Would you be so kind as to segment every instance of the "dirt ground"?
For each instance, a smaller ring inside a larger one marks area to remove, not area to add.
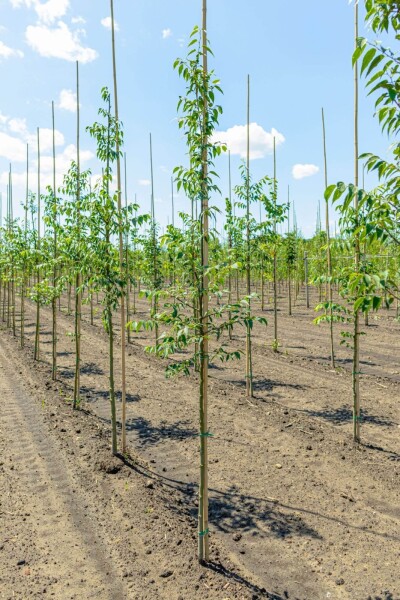
[[[224,365],[216,363],[210,373],[210,523],[213,562],[208,570],[196,564],[196,526],[198,463],[197,377],[165,379],[164,362],[143,352],[150,335],[133,333],[127,356],[128,436],[132,465],[110,458],[107,338],[100,321],[100,305],[92,327],[87,306],[82,327],[83,363],[82,375],[83,410],[73,415],[68,402],[73,388],[74,358],[73,317],[66,315],[65,301],[59,316],[59,382],[50,381],[51,340],[50,311],[43,308],[42,361],[36,365],[32,359],[34,306],[27,307],[27,343],[23,351],[8,331],[0,334],[0,391],[4,399],[1,419],[0,598],[54,597],[59,598],[206,598],[222,600],[234,598],[400,600],[400,488],[399,323],[386,310],[372,317],[362,341],[362,445],[355,449],[352,442],[350,350],[337,344],[338,366],[336,372],[329,367],[327,327],[313,325],[314,311],[305,309],[303,297],[289,318],[283,297],[279,314],[280,352],[272,352],[273,327],[254,329],[255,399],[246,400],[243,375],[244,361]],[[239,329],[231,345],[243,349],[243,333]],[[146,317],[147,304],[140,300],[137,318]],[[271,307],[264,313],[272,321]]]

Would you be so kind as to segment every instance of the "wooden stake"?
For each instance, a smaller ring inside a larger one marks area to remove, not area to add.
[[[200,358],[200,383],[199,406],[200,441],[200,474],[199,497],[198,530],[198,554],[199,562],[202,563],[209,560],[208,503],[208,378],[209,356],[209,280],[206,268],[208,264],[209,254],[208,239],[209,235],[208,170],[208,155],[207,114],[208,110],[207,93],[208,69],[207,22],[207,0],[202,0],[203,7],[202,38],[203,70],[203,76],[205,91],[203,101],[202,134],[203,155],[202,160],[202,184],[201,239],[202,289],[199,299],[199,313],[201,329]]]
[[[126,280],[123,263],[124,259],[123,242],[123,227],[122,216],[121,193],[121,167],[119,137],[119,120],[118,99],[117,76],[116,60],[115,37],[114,2],[110,0],[111,16],[113,77],[114,87],[115,121],[116,119],[116,143],[117,165],[117,192],[119,220],[119,264],[121,280]],[[121,447],[122,445],[122,453],[126,454],[126,344],[125,303],[125,295],[122,288],[121,299],[120,314],[121,336],[121,384],[122,396],[121,400],[122,408],[121,426],[122,434]]]
[[[251,293],[251,257],[250,234],[250,147],[250,74],[247,78],[247,137],[246,160],[246,247],[246,293],[248,297],[248,312],[247,310],[248,321],[246,328],[246,393],[247,397],[253,397],[253,387],[252,356],[251,329],[250,325],[251,305],[250,297]]]
[[[38,265],[40,264],[40,249],[41,233],[40,229],[41,215],[41,192],[40,169],[40,131],[37,127],[37,154],[38,160],[37,183],[38,187],[37,196],[38,222],[37,223],[37,235]],[[40,299],[39,288],[37,292],[36,315],[35,347],[34,350],[34,360],[39,360],[40,352]],[[37,271],[37,283],[38,289],[40,284],[40,269],[38,266]]]
[[[355,444],[360,442],[360,399],[359,382],[360,360],[360,334],[359,311],[358,309],[354,311],[353,370],[352,376],[353,398],[353,436]],[[358,222],[358,212],[359,208],[358,203],[359,169],[359,136],[358,132],[359,106],[358,66],[358,65],[356,60],[354,67],[354,180],[355,192],[354,201],[355,217]],[[360,264],[360,245],[359,236],[356,232],[355,241],[355,250],[354,255],[356,272],[359,272]],[[355,45],[357,48],[358,30],[358,18],[359,14],[358,5],[358,1],[355,4]]]
[[[330,328],[330,341],[331,361],[331,365],[334,370],[335,366],[334,340],[333,321],[333,311],[332,307],[333,297],[332,281],[331,283],[332,274],[331,245],[329,215],[329,201],[326,199],[325,207],[327,246],[327,265],[329,281],[327,285],[328,299],[330,306],[329,312],[330,320],[329,324]],[[328,185],[327,155],[326,142],[326,134],[324,110],[322,107],[323,146],[324,154],[324,174],[325,190],[327,189]]]
[[[73,408],[76,409],[80,401],[80,374],[81,352],[81,318],[82,294],[80,289],[81,285],[81,275],[79,268],[76,274],[75,307],[75,335],[76,353],[75,376],[74,389]],[[77,188],[76,192],[77,216],[78,247],[80,247],[80,242],[81,238],[80,231],[81,224],[80,213],[81,194],[80,183],[80,107],[79,64],[77,60],[76,65],[77,121],[76,125],[77,153]]]
[[[55,292],[57,283],[57,268],[55,262],[53,271],[53,287],[52,310],[52,379],[56,381],[57,375],[57,317]],[[56,262],[57,257],[57,205],[56,192],[57,194],[56,185],[56,162],[55,139],[55,119],[54,100],[52,103],[52,130],[53,152],[53,208],[54,230],[53,234],[54,252],[53,258]]]
[[[277,303],[277,251],[276,242],[277,226],[276,219],[274,216],[274,234],[275,238],[274,242],[273,265],[273,286],[274,308],[274,342],[273,347],[276,352],[278,349],[278,326]],[[277,200],[277,178],[276,151],[276,139],[274,136],[273,141],[273,151],[274,173],[274,203],[276,208]]]

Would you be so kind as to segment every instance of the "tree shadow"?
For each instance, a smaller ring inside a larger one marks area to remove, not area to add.
[[[81,365],[80,371],[81,375],[104,375],[104,372],[96,363],[91,362],[85,363]],[[74,378],[75,374],[75,367],[65,367],[59,369],[59,373],[62,377],[66,379],[70,379]],[[73,353],[63,353],[64,357],[65,356]],[[61,353],[57,355],[61,357]]]
[[[109,401],[109,390],[97,390],[92,387],[82,385],[81,388],[81,393],[86,395],[86,403],[95,403],[99,401]],[[141,396],[137,395],[126,393],[126,403],[135,403],[141,401]],[[120,391],[115,392],[116,402],[122,402],[122,395]],[[109,419],[106,423],[110,423]]]
[[[353,421],[353,414],[352,409],[345,405],[338,408],[326,408],[322,410],[298,409],[298,412],[306,414],[310,416],[324,419],[338,425],[339,425]],[[362,422],[380,426],[386,426],[391,427],[397,424],[395,422],[382,416],[372,415],[365,408],[361,414],[361,420]]]
[[[73,368],[65,367],[63,368],[59,368],[58,371],[58,376],[63,378],[64,379],[73,379],[75,375],[75,372]]]
[[[292,384],[280,381],[273,380],[266,378],[262,378],[258,377],[253,379],[253,387],[254,391],[266,391],[271,392],[278,388],[286,388],[298,390],[304,390],[309,387],[301,384]],[[236,386],[244,388],[246,385],[244,378],[239,380],[226,380],[226,382]]]
[[[272,537],[283,539],[292,536],[304,536],[316,539],[322,539],[319,533],[307,525],[302,518],[294,513],[287,513],[280,510],[275,502],[261,498],[250,497],[241,493],[236,486],[232,484],[225,493],[212,491],[210,497],[210,522],[220,531],[226,533],[238,531],[256,533],[264,537]]]
[[[305,354],[304,358],[311,361],[317,361],[330,362],[331,359],[329,355]],[[339,357],[335,356],[336,365],[343,368],[347,365],[351,365],[353,362],[353,358]],[[378,363],[372,362],[368,360],[360,360],[360,365],[367,367],[372,367],[379,366]],[[370,374],[371,373],[365,373]]]
[[[84,363],[81,367],[81,374],[90,375],[104,375],[104,373],[103,369],[93,362],[87,362],[89,363]]]
[[[319,533],[310,527],[299,517],[298,513],[315,517],[341,525],[347,529],[352,529],[358,531],[365,531],[365,527],[356,525],[343,519],[299,506],[290,505],[275,499],[261,498],[240,493],[236,486],[232,486],[224,491],[209,487],[210,521],[217,530],[226,533],[247,531],[254,535],[260,535],[285,539],[292,535],[305,536],[317,539],[322,539]],[[141,464],[135,459],[119,455],[120,459],[130,468],[147,479],[158,481],[163,487],[171,489],[174,493],[178,491],[178,495],[166,502],[169,508],[180,515],[184,514],[193,520],[197,519],[197,507],[196,498],[198,491],[198,483],[177,480],[156,472]],[[368,529],[368,533],[386,540],[400,540],[398,535],[384,533]]]
[[[290,597],[286,592],[283,597],[274,593],[268,592],[265,588],[261,588],[235,572],[226,568],[222,563],[211,561],[203,564],[206,568],[218,574],[235,583],[238,583],[252,592],[252,598],[255,600],[259,598],[265,598],[269,600],[283,600]],[[388,598],[387,600],[393,600]]]
[[[386,449],[382,447],[371,444],[361,444],[366,448],[371,450],[375,450],[384,453],[388,455],[388,459],[395,462],[400,461],[400,454],[396,452],[389,450]]]
[[[140,446],[144,447],[153,445],[165,439],[183,440],[189,438],[195,437],[197,433],[196,429],[189,427],[190,421],[178,421],[172,424],[161,421],[160,425],[152,425],[150,421],[142,417],[139,417],[128,420],[126,427],[128,432],[136,432]]]

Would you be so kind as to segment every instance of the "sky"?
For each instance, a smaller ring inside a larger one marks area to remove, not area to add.
[[[281,201],[286,200],[289,186],[291,200],[295,207],[298,225],[306,237],[315,231],[318,201],[323,205],[324,183],[321,108],[326,112],[329,184],[353,179],[353,77],[351,59],[354,42],[353,5],[346,0],[289,0],[277,2],[273,0],[209,0],[208,34],[214,54],[211,64],[220,80],[224,93],[220,100],[223,110],[216,138],[228,142],[231,151],[233,185],[240,183],[239,169],[245,150],[247,75],[251,80],[251,173],[255,179],[273,174],[273,137],[277,144],[277,174]],[[75,60],[80,62],[81,142],[82,168],[90,168],[94,176],[101,172],[94,143],[84,128],[97,120],[101,87],[112,86],[110,7],[108,0],[0,0],[0,190],[5,201],[9,164],[13,172],[14,215],[21,215],[26,183],[26,144],[29,143],[29,187],[36,192],[36,129],[41,128],[42,186],[51,183],[52,163],[51,129],[52,123],[51,101],[55,102],[57,184],[61,184],[63,174],[76,156],[76,135]],[[143,213],[150,210],[150,174],[149,135],[152,133],[156,216],[162,228],[171,222],[171,174],[175,166],[187,163],[185,140],[178,128],[176,107],[179,95],[184,93],[184,84],[173,69],[174,59],[185,56],[189,37],[193,27],[201,22],[201,0],[115,0],[116,35],[120,117],[124,127],[129,202],[137,198]],[[360,87],[360,152],[372,152],[387,156],[390,141],[382,135],[373,114],[373,99],[367,96],[362,81]],[[223,154],[216,162],[221,193],[213,202],[222,209],[228,191],[228,156]],[[191,210],[183,193],[175,196],[176,213]],[[360,34],[375,40],[374,34],[364,28],[362,6]],[[366,187],[375,185],[373,178],[367,174]],[[331,227],[337,218],[332,212]]]

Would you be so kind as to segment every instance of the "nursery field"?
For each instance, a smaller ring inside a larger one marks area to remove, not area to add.
[[[31,359],[34,340],[34,305],[28,304],[25,327],[27,342],[24,351],[4,330],[1,336],[2,394],[14,396],[1,424],[11,451],[2,455],[3,510],[13,515],[1,542],[1,579],[6,599],[31,588],[40,598],[44,588],[58,598],[76,598],[89,588],[100,598],[257,598],[386,598],[399,598],[400,580],[398,569],[400,550],[399,522],[400,412],[398,401],[400,374],[394,350],[398,345],[399,326],[392,311],[381,310],[370,324],[362,342],[369,348],[362,363],[362,447],[352,446],[350,350],[339,351],[337,371],[330,369],[325,328],[313,325],[313,311],[298,306],[291,318],[279,311],[282,344],[278,353],[272,351],[269,331],[264,327],[254,331],[254,398],[245,398],[241,361],[210,369],[210,532],[212,547],[212,567],[191,577],[187,570],[195,564],[186,544],[196,537],[193,527],[197,509],[197,467],[196,376],[167,380],[160,360],[143,352],[147,334],[134,335],[127,353],[127,433],[129,460],[124,464],[109,456],[110,427],[107,370],[107,338],[96,310],[93,326],[87,305],[81,321],[86,348],[82,356],[82,411],[70,413],[74,368],[73,317],[68,315],[64,297],[59,316],[59,382],[51,381],[51,310],[42,311],[42,362],[36,363]],[[43,522],[35,488],[51,496]],[[145,314],[149,303],[141,301],[136,308]],[[22,511],[27,515],[21,528],[16,517]],[[239,335],[231,342],[240,347],[245,342]],[[3,378],[11,362],[15,375]],[[72,551],[74,563],[64,559]],[[73,565],[85,565],[83,573]],[[111,577],[99,577],[106,569]],[[16,386],[14,377],[25,384]]]
[[[283,4],[254,0],[254,29],[245,21],[253,12],[198,0],[197,24],[186,37],[177,37],[195,3],[180,2],[161,17],[167,3],[108,0],[105,18],[88,3],[71,0],[11,0],[1,6],[13,27],[0,26],[1,39],[24,27],[24,52],[0,42],[0,65],[22,63],[24,71],[8,69],[0,104],[0,162],[7,158],[7,169],[0,177],[0,283],[0,599],[117,600],[400,600],[400,70],[400,9],[398,1],[369,0],[340,3],[311,3],[284,9]],[[265,117],[289,131],[267,130],[257,123]],[[225,84],[218,79],[219,55],[223,56]],[[98,40],[98,50],[86,45],[87,32]],[[248,60],[256,68],[255,86],[247,69]],[[10,117],[16,103],[27,115]],[[209,32],[218,33],[215,56]],[[174,45],[183,57],[169,59]],[[26,77],[26,93],[19,94],[20,81]],[[52,127],[32,126],[32,119],[47,123]],[[91,89],[101,79],[98,98]],[[67,61],[66,71],[58,70],[59,61]],[[174,30],[166,26],[175,14]]]

